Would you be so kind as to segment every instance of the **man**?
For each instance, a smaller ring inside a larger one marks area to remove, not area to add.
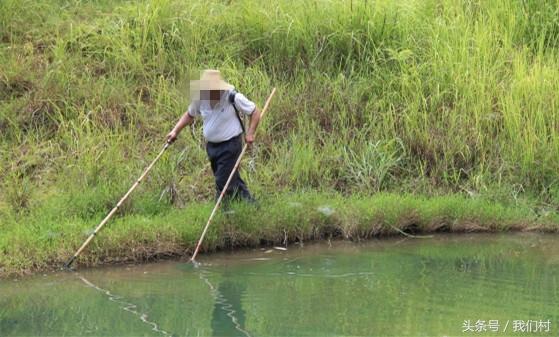
[[[201,116],[203,121],[203,133],[206,140],[206,149],[215,179],[216,187],[216,199],[220,194],[227,181],[242,150],[242,135],[244,128],[240,117],[236,111],[250,116],[250,123],[244,139],[250,146],[254,141],[254,135],[260,119],[260,111],[253,102],[249,100],[242,94],[234,92],[234,87],[223,80],[219,71],[215,70],[204,70],[200,80],[191,82],[192,101],[187,110],[167,136],[167,142],[174,142],[181,131],[185,126],[193,123],[195,117]],[[241,178],[239,172],[236,171],[224,196],[228,199],[240,198],[250,202],[254,201],[245,183]]]

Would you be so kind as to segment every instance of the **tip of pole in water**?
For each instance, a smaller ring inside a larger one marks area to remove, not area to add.
[[[66,270],[72,271],[71,266],[74,261],[76,257],[77,256],[72,256],[72,258],[71,258],[65,263],[63,267],[64,267],[65,271]]]
[[[200,266],[200,265],[201,264],[192,258],[190,261],[196,269],[197,268]]]

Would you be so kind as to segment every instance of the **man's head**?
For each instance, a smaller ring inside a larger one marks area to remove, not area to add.
[[[207,69],[203,71],[198,81],[191,81],[191,91],[194,95],[193,94],[193,99],[207,100],[214,101],[219,101],[221,97],[223,91],[230,90],[234,88],[233,86],[223,80],[222,76],[218,70]]]

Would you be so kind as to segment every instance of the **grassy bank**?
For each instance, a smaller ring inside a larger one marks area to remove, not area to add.
[[[358,240],[391,235],[401,235],[399,229],[411,234],[439,232],[470,232],[474,231],[495,232],[515,230],[532,230],[557,232],[559,217],[554,213],[536,215],[530,207],[509,207],[485,200],[451,196],[428,198],[390,194],[379,194],[373,197],[359,197],[310,193],[306,194],[284,194],[264,199],[259,207],[245,204],[237,204],[232,207],[233,213],[220,213],[209,231],[202,248],[203,252],[241,247],[271,246],[322,239],[341,239]],[[156,215],[131,215],[119,218],[100,233],[79,260],[80,265],[93,265],[118,262],[139,262],[174,256],[187,256],[191,255],[213,205],[209,203],[190,204],[182,209],[171,209]],[[3,253],[0,257],[0,275],[19,274],[32,271],[60,268],[93,229],[99,219],[93,218],[88,221],[78,218],[59,217],[55,219],[28,219],[26,226],[14,227],[3,234],[0,244],[0,248]]]
[[[251,189],[274,209],[285,210],[288,196],[306,199],[308,194],[333,195],[346,215],[363,203],[374,205],[386,195],[401,195],[404,200],[424,200],[427,204],[458,200],[453,207],[466,209],[479,201],[503,206],[519,224],[547,223],[559,206],[559,114],[558,8],[556,0],[482,1],[433,0],[375,1],[362,0],[204,1],[153,0],[137,1],[3,0],[0,9],[0,268],[12,271],[43,267],[74,249],[83,236],[117,200],[162,144],[164,137],[188,104],[187,86],[190,74],[206,67],[217,68],[244,94],[261,104],[273,85],[279,89],[264,123],[257,143],[243,169]],[[188,249],[201,221],[176,223],[183,217],[204,218],[214,192],[199,127],[185,132],[122,211],[114,228],[129,228],[130,237],[146,235],[153,249],[156,235],[163,235],[168,245]],[[127,245],[125,232],[118,232],[121,240],[99,242],[87,259],[118,259],[137,244]],[[357,212],[338,225],[349,226],[362,216]],[[449,224],[464,218],[458,218],[445,218]],[[169,231],[157,231],[158,223]]]

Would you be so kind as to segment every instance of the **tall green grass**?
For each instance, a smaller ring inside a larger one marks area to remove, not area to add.
[[[273,85],[279,90],[259,134],[258,142],[247,159],[244,174],[258,197],[305,191],[368,196],[382,191],[435,195],[456,193],[514,204],[529,204],[545,212],[556,209],[559,202],[559,117],[557,111],[559,103],[559,3],[555,0],[492,1],[420,0],[205,1],[149,0],[137,2],[119,1],[3,0],[0,9],[0,229],[14,230],[32,226],[48,228],[65,219],[94,222],[112,206],[163,144],[164,137],[188,105],[188,81],[193,72],[208,67],[221,69],[228,81],[261,105]],[[209,200],[213,197],[213,184],[199,128],[185,131],[120,214],[151,216]]]

